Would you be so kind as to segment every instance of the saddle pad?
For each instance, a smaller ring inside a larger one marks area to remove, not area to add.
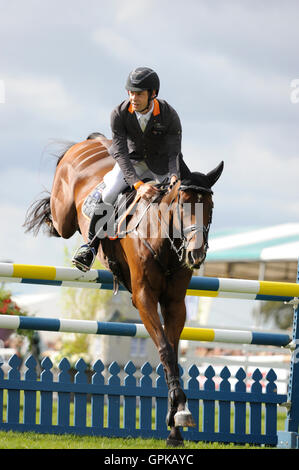
[[[82,214],[90,220],[94,212],[97,202],[100,200],[101,194],[104,188],[104,186],[103,182],[102,182],[94,188],[84,201],[82,207]]]

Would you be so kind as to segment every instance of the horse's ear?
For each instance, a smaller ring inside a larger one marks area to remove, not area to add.
[[[217,182],[217,181],[220,177],[223,171],[224,166],[224,162],[222,161],[218,166],[209,172],[206,176],[208,180],[210,188],[211,187]]]
[[[190,170],[181,156],[178,154],[176,158],[176,162],[177,174],[180,175],[180,179],[184,179],[188,178],[192,174]]]

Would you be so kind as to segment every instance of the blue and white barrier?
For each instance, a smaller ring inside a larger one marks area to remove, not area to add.
[[[25,329],[43,331],[65,332],[76,333],[106,335],[123,336],[127,336],[139,338],[147,338],[149,335],[143,324],[138,324],[111,322],[103,322],[84,320],[32,317],[8,315],[0,315],[0,327],[10,329]],[[230,343],[264,345],[269,345],[283,347],[288,346],[291,341],[290,335],[285,334],[266,333],[242,330],[233,330],[185,327],[181,335],[181,339],[196,341],[204,341]]]

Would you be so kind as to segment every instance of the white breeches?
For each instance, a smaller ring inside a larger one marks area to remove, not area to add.
[[[104,176],[103,180],[106,186],[102,193],[102,199],[104,203],[109,204],[114,204],[119,194],[129,186],[124,179],[123,174],[117,162],[113,168],[113,169]],[[147,166],[145,162],[141,161],[142,162],[134,162],[133,164],[136,172],[140,179],[149,178],[158,182],[162,182],[168,175],[158,175],[152,172]]]

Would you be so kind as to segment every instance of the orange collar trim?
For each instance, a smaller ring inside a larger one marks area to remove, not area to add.
[[[132,115],[134,111],[133,110],[133,109],[131,102],[128,108],[128,110]]]
[[[157,99],[154,99],[154,104],[153,113],[152,111],[153,116],[156,116],[160,114],[160,108],[159,103]],[[131,102],[128,108],[128,111],[132,114],[134,113],[133,108]]]
[[[159,103],[157,99],[154,99],[154,104],[153,115],[156,116],[160,114],[160,108]]]

